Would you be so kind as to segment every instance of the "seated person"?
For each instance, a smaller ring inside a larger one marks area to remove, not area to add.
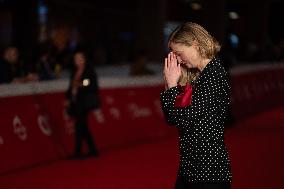
[[[19,52],[17,48],[13,46],[10,46],[4,50],[3,56],[0,61],[0,83],[22,83],[24,82],[37,80],[37,76],[36,74],[28,73],[26,68],[25,68],[22,60],[20,60],[19,56]]]

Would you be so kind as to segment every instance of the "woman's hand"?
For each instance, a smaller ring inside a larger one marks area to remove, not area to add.
[[[172,52],[171,51],[166,59],[165,57],[164,70],[164,77],[166,89],[169,88],[177,86],[178,81],[181,75],[181,69],[180,64],[178,64],[177,58],[175,54]]]

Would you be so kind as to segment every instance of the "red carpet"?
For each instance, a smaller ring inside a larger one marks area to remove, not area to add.
[[[154,144],[145,144],[132,148],[107,152],[103,153],[98,159],[92,158],[81,160],[64,160],[27,170],[3,176],[0,177],[0,189],[7,189],[18,188],[25,189],[31,189],[35,188],[39,189],[63,188],[74,189],[88,189],[92,188],[99,189],[122,189],[133,188],[137,189],[154,188],[172,188],[176,174],[176,169],[178,162],[177,156],[176,139],[174,138],[166,141],[158,142]]]
[[[165,140],[124,149],[110,150],[106,152],[101,152],[101,156],[97,159],[91,158],[84,160],[63,160],[29,169],[16,172],[0,176],[0,189],[14,189],[18,188],[25,189],[49,189],[53,188],[70,189],[87,189],[91,188],[98,189],[169,189],[173,188],[178,164],[177,149],[177,139],[174,137]],[[233,182],[233,189],[264,189],[284,188],[282,181],[284,177],[284,152],[283,148],[284,144],[284,108],[280,108],[269,112],[263,113],[246,120],[240,121],[226,132],[226,141],[229,147],[230,154],[232,161],[234,181]]]
[[[283,151],[284,143],[284,108],[280,108],[268,112],[262,113],[245,120],[239,122],[226,132],[226,141],[229,148],[233,169],[233,189],[279,189],[284,188],[283,184],[284,174],[284,149]]]

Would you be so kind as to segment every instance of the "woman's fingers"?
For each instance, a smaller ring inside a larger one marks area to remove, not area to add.
[[[170,52],[167,57],[166,59],[165,57],[164,64],[165,64],[164,66],[164,70],[165,72],[167,68],[168,72],[169,70],[173,70],[171,71],[178,69],[179,64],[178,64],[176,55],[172,52]]]
[[[168,60],[168,68],[172,67],[171,66],[171,51],[168,55],[167,62]]]
[[[175,58],[175,54],[173,52],[171,55],[171,61],[174,67],[175,66],[176,66]]]
[[[173,53],[173,58],[176,65],[178,64],[177,60],[177,56],[174,54]]]
[[[171,60],[173,64],[174,62],[174,67],[176,65],[175,62],[175,54],[173,52],[171,56],[172,60]]]
[[[173,65],[171,64],[173,63],[172,60],[172,53],[171,51],[168,55],[168,59],[167,57],[168,63],[168,68],[172,69]]]
[[[178,72],[181,72],[181,64],[177,64],[178,70]]]
[[[172,57],[172,61],[171,61],[174,68],[177,68],[178,64],[177,57],[173,52]]]
[[[164,60],[164,75],[165,85],[166,89],[168,86],[169,88],[175,86],[176,86],[177,83],[180,77],[181,71],[180,65],[177,63],[177,59],[175,54],[172,52],[167,55],[167,56]]]
[[[164,63],[164,72],[168,67],[168,62],[167,58],[165,58]]]

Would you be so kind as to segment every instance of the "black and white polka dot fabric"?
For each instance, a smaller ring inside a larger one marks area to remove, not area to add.
[[[190,182],[231,182],[232,178],[230,163],[227,150],[224,141],[224,124],[229,103],[229,93],[230,87],[228,81],[227,74],[220,62],[219,58],[213,58],[206,66],[199,77],[195,82],[192,97],[192,103],[189,107],[178,108],[174,107],[175,100],[179,92],[177,87],[171,88],[161,93],[161,103],[164,114],[169,125],[174,125],[178,128],[180,156],[179,175],[183,177]]]

